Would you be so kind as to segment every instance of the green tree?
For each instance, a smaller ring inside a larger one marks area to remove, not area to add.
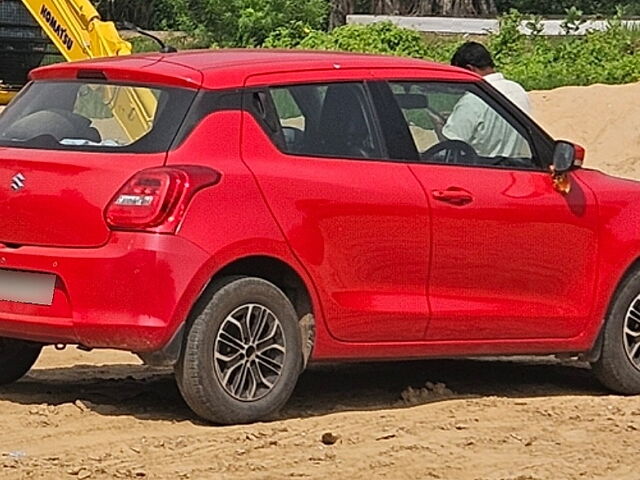
[[[224,46],[259,46],[274,30],[299,23],[313,29],[322,29],[326,27],[329,4],[327,0],[307,0],[300,2],[293,0],[98,0],[96,4],[105,18],[121,21],[126,20],[145,28],[154,29],[180,30],[193,33],[213,44]]]
[[[260,46],[271,33],[281,27],[290,26],[297,23],[303,24],[313,29],[321,29],[325,27],[328,10],[328,4],[326,0],[307,0],[300,2],[293,0],[185,0],[191,13],[191,21],[199,34],[205,36],[213,43],[223,46],[237,46],[250,47]]]
[[[103,18],[118,21],[127,21],[143,28],[157,30],[188,30],[194,28],[190,14],[188,0],[93,0]]]

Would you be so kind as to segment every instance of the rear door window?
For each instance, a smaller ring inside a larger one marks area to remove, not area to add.
[[[159,152],[168,150],[197,92],[183,89],[81,82],[34,82],[13,102],[0,118],[0,145],[16,147],[70,150],[110,150],[126,152]]]
[[[333,84],[298,85],[292,86],[272,87],[270,91],[282,134],[281,148],[287,153],[293,154],[345,158],[382,158],[382,151],[366,90],[362,83],[337,83]]]

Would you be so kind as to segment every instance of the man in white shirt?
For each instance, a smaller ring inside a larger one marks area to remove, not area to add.
[[[522,135],[481,98],[469,92],[460,99],[442,129],[442,135],[450,140],[460,140],[472,146],[479,156],[493,158],[497,157],[514,158],[531,154]],[[452,65],[472,71],[480,75],[489,83],[523,111],[528,114],[532,112],[527,92],[518,83],[505,79],[503,75],[495,71],[495,65],[489,52],[483,45],[476,42],[467,42],[458,49],[452,60]]]

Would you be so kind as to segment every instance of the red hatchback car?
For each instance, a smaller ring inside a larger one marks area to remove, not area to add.
[[[217,423],[251,422],[275,412],[287,401],[306,362],[518,354],[582,354],[606,387],[626,394],[640,393],[640,185],[580,167],[584,150],[569,143],[555,141],[497,91],[470,72],[416,60],[352,54],[231,50],[149,55],[56,65],[33,71],[32,81],[0,117],[0,382],[15,382],[31,368],[44,344],[77,344],[84,348],[115,348],[135,352],[149,364],[175,366],[178,385],[187,403],[199,416]]]

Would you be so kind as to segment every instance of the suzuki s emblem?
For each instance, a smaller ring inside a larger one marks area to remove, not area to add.
[[[11,185],[11,189],[16,192],[24,188],[26,179],[24,175],[22,173],[18,173],[12,178]]]

